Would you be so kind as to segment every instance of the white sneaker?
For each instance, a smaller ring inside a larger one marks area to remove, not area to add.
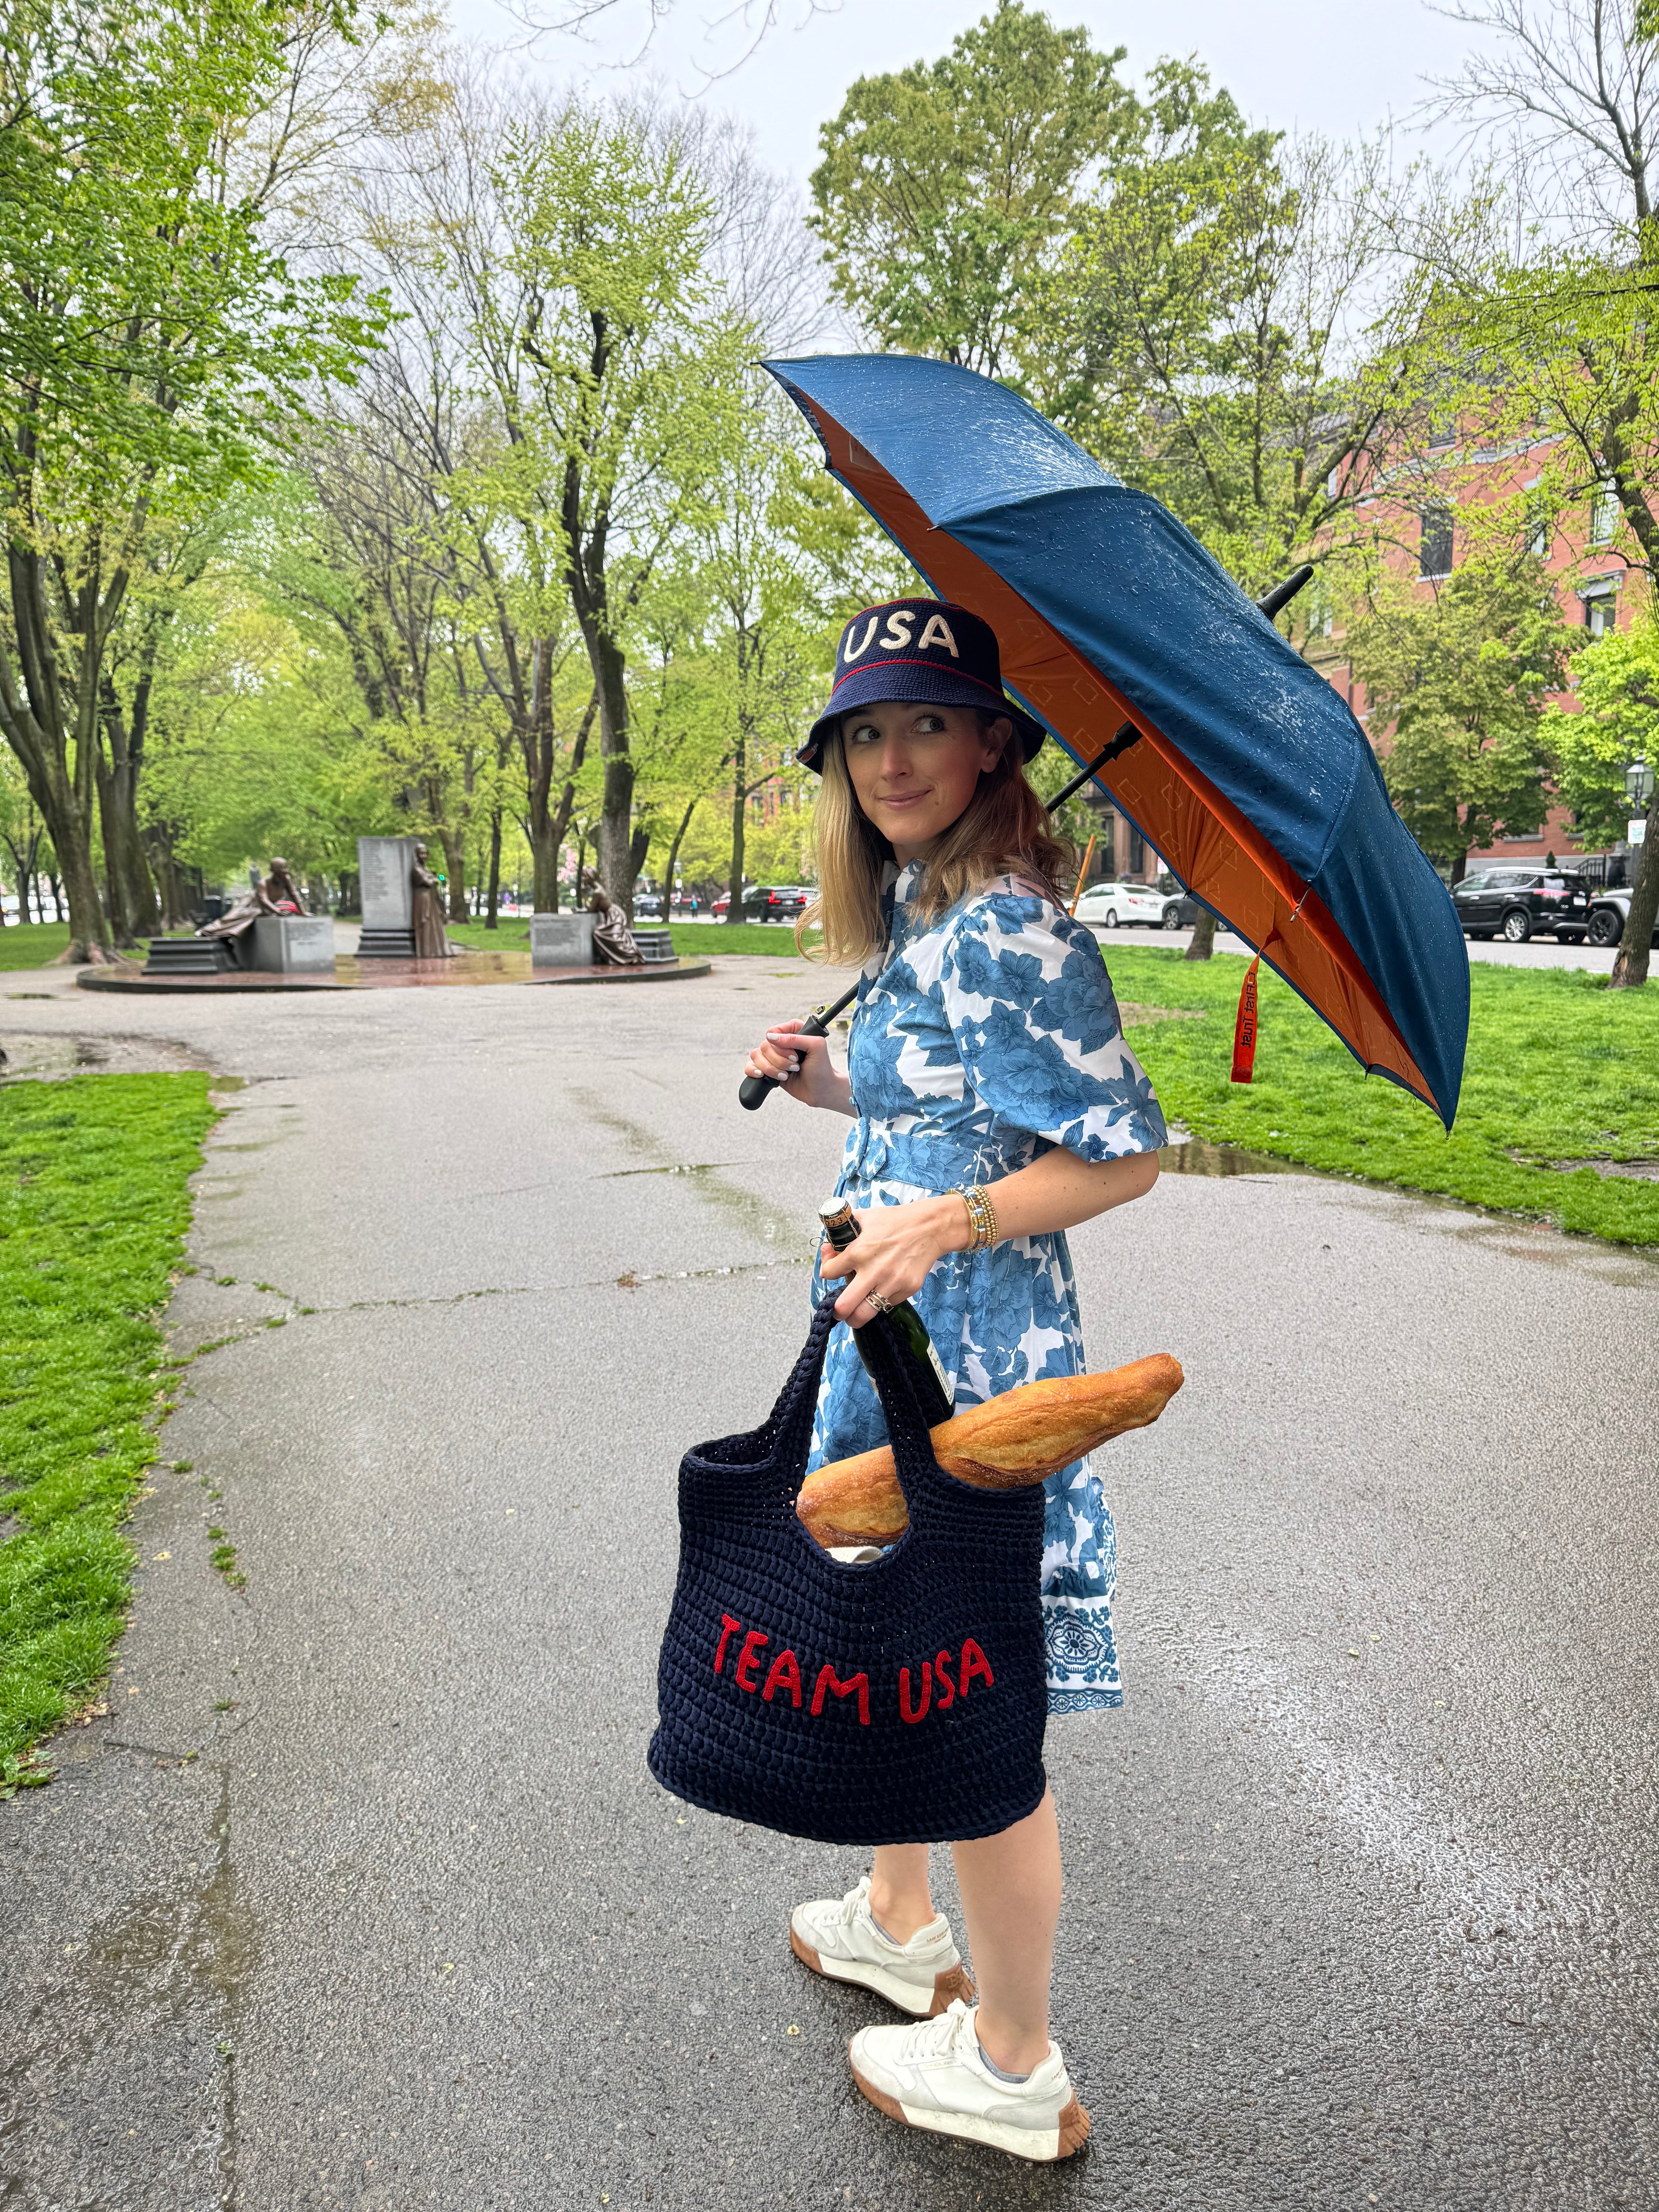
[[[975,1995],[944,1916],[938,1916],[904,1945],[895,1943],[878,1927],[868,1905],[869,1876],[840,1900],[817,1900],[799,1905],[791,1917],[790,1939],[792,1950],[811,1971],[829,1978],[871,1988],[913,2016],[942,2014],[954,2001],[971,1998]]]
[[[1060,2048],[1051,2041],[1045,2059],[1023,2083],[1006,2083],[991,2072],[979,2045],[975,2014],[958,2001],[940,2017],[917,2025],[866,2027],[851,2039],[849,2055],[854,2079],[866,2098],[889,2116],[916,2127],[986,2144],[1031,2161],[1051,2162],[1073,2155],[1089,2138],[1091,2122],[1070,2084]]]

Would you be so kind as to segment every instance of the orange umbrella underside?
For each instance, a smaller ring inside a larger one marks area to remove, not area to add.
[[[998,634],[1004,678],[1054,729],[1081,764],[1100,752],[1126,720],[1133,724],[1143,738],[1094,777],[1191,890],[1215,911],[1304,997],[1370,1068],[1386,1073],[1432,1108],[1432,1094],[1370,979],[1327,908],[1225,795],[986,562],[929,520],[910,495],[842,427],[808,400],[807,404],[834,469],[926,572],[940,594],[982,617]]]

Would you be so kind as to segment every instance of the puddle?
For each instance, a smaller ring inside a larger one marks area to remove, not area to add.
[[[1256,1174],[1314,1174],[1313,1170],[1290,1161],[1238,1147],[1185,1137],[1159,1150],[1158,1156],[1161,1172],[1218,1177]]]
[[[88,1073],[174,1073],[200,1069],[204,1063],[188,1046],[173,1041],[118,1034],[100,1035],[13,1031],[0,1028],[0,1047],[6,1057],[0,1078],[55,1080]]]
[[[0,1045],[6,1055],[3,1072],[6,1077],[61,1077],[107,1066],[100,1041],[71,1036],[21,1034],[0,1031]]]
[[[697,1181],[699,1195],[735,1218],[748,1233],[766,1243],[797,1247],[810,1256],[811,1248],[801,1224],[750,1192],[724,1181],[720,1170],[723,1164],[680,1164],[667,1162],[648,1168],[615,1171],[603,1180],[622,1176],[656,1173],[691,1176]],[[571,1095],[595,1121],[626,1140],[635,1152],[647,1156],[661,1150],[649,1133],[620,1115],[585,1090],[574,1089]]]

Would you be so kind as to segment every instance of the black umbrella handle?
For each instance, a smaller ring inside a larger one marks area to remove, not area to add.
[[[858,987],[856,983],[833,1004],[811,1014],[794,1034],[807,1037],[823,1037],[828,1036],[830,1024],[843,1012],[857,995]],[[763,1104],[770,1092],[780,1086],[776,1079],[746,1075],[739,1087],[739,1103],[746,1110],[755,1110]]]

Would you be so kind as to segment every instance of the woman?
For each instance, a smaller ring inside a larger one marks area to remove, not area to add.
[[[448,941],[443,921],[442,884],[428,865],[428,849],[425,842],[416,842],[411,872],[411,924],[415,957],[418,960],[446,959],[458,955],[459,950]]]
[[[1085,1370],[1066,1230],[1150,1190],[1166,1129],[1150,1083],[1122,1040],[1114,994],[1092,935],[1065,914],[1054,882],[1066,858],[1024,773],[1045,733],[1003,694],[995,634],[965,609],[911,598],[860,612],[842,633],[831,701],[799,757],[823,777],[817,819],[821,891],[801,926],[821,921],[830,960],[864,962],[845,1079],[830,1066],[825,1042],[782,1022],[749,1055],[747,1073],[774,1077],[795,1100],[853,1118],[840,1186],[860,1210],[862,1233],[844,1255],[821,1250],[817,1273],[854,1329],[886,1304],[914,1299],[963,1407],[1037,1378]],[[860,2087],[891,2116],[1044,2160],[1070,2154],[1089,2130],[1047,2025],[1052,1953],[1060,1902],[1060,1839],[1051,1797],[1002,1834],[952,1847],[980,1994],[975,2010],[948,1923],[932,1908],[926,1845],[878,1847],[871,1875],[844,1899],[803,1905],[792,1918],[792,1945],[809,1966],[887,1995],[918,2024],[861,2029],[850,2048]],[[1085,1461],[1049,1480],[1042,1577],[1051,1712],[1095,1710],[1121,1702],[1110,1617],[1115,1540],[1097,1482]],[[885,1440],[880,1408],[850,1337],[837,1331],[826,1363],[813,1437],[814,1467]]]
[[[194,933],[198,937],[222,941],[231,966],[251,967],[252,963],[254,926],[260,918],[278,912],[257,868],[250,868],[250,887],[220,917],[198,927]]]
[[[298,886],[294,880],[287,861],[281,857],[271,856],[264,884],[265,895],[271,903],[272,911],[280,915],[305,915],[307,910]]]
[[[626,967],[642,966],[644,957],[634,937],[624,907],[613,899],[606,886],[595,879],[588,902],[589,909],[597,918],[592,940],[594,958],[598,963]]]

